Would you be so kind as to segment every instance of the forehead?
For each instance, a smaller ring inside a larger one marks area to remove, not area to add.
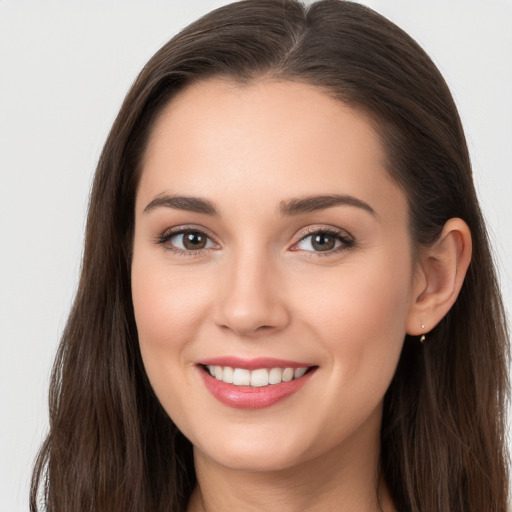
[[[385,170],[386,156],[379,138],[366,116],[312,86],[290,82],[260,81],[244,86],[216,79],[192,85],[179,92],[162,111],[151,133],[144,159],[138,197],[143,196],[146,201],[161,193],[180,193],[209,197],[217,194],[221,200],[249,204],[259,197],[255,202],[261,206],[261,198],[277,201],[293,196],[334,193],[355,195],[382,208],[403,202],[403,195]]]

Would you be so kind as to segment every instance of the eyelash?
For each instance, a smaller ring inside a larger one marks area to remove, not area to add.
[[[173,228],[166,231],[157,239],[157,244],[164,246],[165,250],[169,251],[180,256],[189,257],[197,257],[201,255],[205,249],[192,250],[182,249],[176,247],[172,245],[167,245],[173,237],[187,233],[197,233],[205,236],[209,240],[213,239],[203,231],[190,226],[184,227],[179,227]]]
[[[294,245],[295,246],[314,235],[319,234],[335,237],[336,241],[342,242],[340,246],[334,249],[323,251],[318,251],[302,250],[309,257],[326,257],[353,248],[356,244],[354,239],[350,234],[345,231],[332,228],[309,228]],[[211,237],[207,235],[204,231],[190,227],[178,227],[165,231],[156,241],[157,244],[164,246],[166,250],[183,257],[197,257],[210,248],[206,248],[194,250],[181,249],[169,244],[167,245],[173,237],[187,233],[196,233],[205,236],[208,240],[213,241]],[[300,251],[300,249],[291,249],[294,251]]]
[[[341,242],[341,245],[337,248],[325,251],[319,251],[303,250],[304,254],[308,257],[327,257],[355,247],[355,240],[347,231],[331,228],[308,228],[305,233],[303,233],[299,241],[294,244],[294,247],[308,238],[319,234],[333,237],[337,241]],[[294,249],[295,251],[299,251],[301,249]]]

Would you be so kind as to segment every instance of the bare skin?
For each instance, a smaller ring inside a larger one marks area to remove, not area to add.
[[[360,465],[347,467],[340,464],[340,454],[334,450],[316,460],[310,460],[288,470],[273,472],[240,472],[224,468],[220,471],[216,464],[203,454],[196,454],[196,471],[201,485],[197,486],[190,500],[187,512],[207,512],[229,510],[243,510],[249,512],[269,511],[294,512],[300,510],[306,512],[334,510],[360,512],[365,512],[377,510],[387,512],[395,511],[384,481],[377,482],[377,477],[368,479],[379,463],[375,458],[379,442],[378,437],[372,445],[362,445],[352,444],[352,450],[359,452],[354,454],[344,453],[342,459],[361,460]]]
[[[453,305],[469,262],[471,243],[467,226],[457,218],[448,222],[439,242],[415,260],[408,228],[408,205],[403,191],[391,180],[385,168],[385,153],[370,123],[360,114],[308,85],[285,82],[260,81],[243,87],[213,79],[185,89],[163,110],[149,141],[136,200],[132,292],[141,351],[148,378],[165,410],[193,445],[198,484],[190,500],[187,512],[262,511],[296,512],[301,511],[391,512],[395,510],[379,471],[379,442],[383,397],[394,374],[406,333],[418,335],[431,329]],[[219,401],[205,386],[205,360],[218,357],[271,358],[304,362],[312,371],[300,390],[270,406],[242,409]],[[317,198],[305,208],[304,199]]]

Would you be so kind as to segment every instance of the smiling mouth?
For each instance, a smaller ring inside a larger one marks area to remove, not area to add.
[[[277,367],[273,368],[262,368],[251,370],[227,366],[207,365],[201,365],[204,371],[217,380],[229,384],[236,386],[265,387],[292,381],[300,378],[317,367],[317,366],[293,368],[290,367],[282,368]]]

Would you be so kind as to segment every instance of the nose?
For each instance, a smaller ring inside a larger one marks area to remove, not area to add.
[[[289,311],[286,304],[286,294],[281,276],[277,266],[267,254],[248,251],[241,254],[232,261],[226,262],[226,267],[222,273],[215,313],[215,323],[223,329],[228,329],[240,336],[247,337],[255,337],[280,331],[286,327],[290,320]]]

